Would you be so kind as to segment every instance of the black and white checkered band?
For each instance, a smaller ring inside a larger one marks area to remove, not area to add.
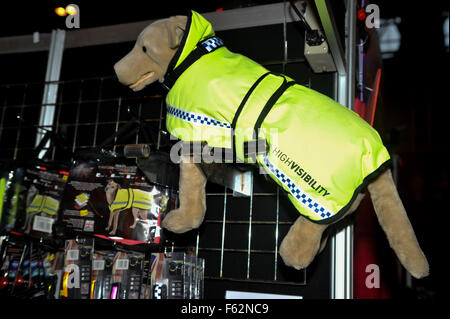
[[[187,122],[206,126],[221,127],[219,128],[231,129],[231,124],[227,122],[218,120],[208,116],[199,113],[189,112],[173,106],[168,104],[167,105],[167,114]]]
[[[163,284],[155,284],[154,287],[153,295],[153,299],[162,299],[164,298],[163,293]]]
[[[209,53],[225,45],[224,44],[224,43],[220,38],[216,37],[212,37],[200,42],[200,45]]]
[[[282,171],[273,163],[269,159],[266,154],[263,158],[263,164],[275,177],[279,181],[285,186],[297,202],[320,218],[321,219],[326,219],[334,215],[334,213],[326,208],[300,188],[297,184]]]

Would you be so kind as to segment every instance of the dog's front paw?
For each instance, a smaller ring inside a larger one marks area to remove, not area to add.
[[[180,209],[175,209],[166,215],[162,222],[162,226],[172,232],[177,233],[184,233],[188,231],[198,227],[200,223],[196,222],[192,217],[184,211]]]

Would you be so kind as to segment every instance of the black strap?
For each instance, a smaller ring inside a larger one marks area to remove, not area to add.
[[[219,37],[213,36],[202,41],[198,43],[195,49],[181,62],[179,66],[167,72],[164,78],[164,82],[162,84],[167,90],[171,89],[181,74],[186,70],[194,63],[204,55],[212,52],[225,45],[224,43]]]
[[[236,151],[236,146],[235,135],[234,133],[238,119],[251,94],[261,82],[264,78],[270,74],[275,74],[272,72],[267,72],[258,78],[255,82],[247,92],[237,109],[232,121],[231,125],[232,131],[231,129],[232,139],[232,148],[234,149],[233,156],[233,161],[234,163],[237,159]]]
[[[256,122],[254,126],[253,134],[253,138],[257,141],[259,130],[260,128],[262,123],[270,111],[273,106],[285,91],[291,86],[298,83],[295,81],[289,81],[289,82],[284,79],[284,81],[280,86],[272,95],[269,99],[260,113]]]
[[[267,75],[271,74],[284,77],[283,82],[277,90],[272,95],[266,103],[260,113],[254,126],[253,135],[253,141],[244,142],[243,149],[244,157],[254,157],[259,153],[268,151],[268,146],[266,140],[258,140],[258,132],[261,125],[267,115],[273,106],[286,89],[296,83],[295,81],[287,81],[282,74],[271,72],[267,72],[258,78],[246,94],[239,106],[236,112],[231,125],[232,130],[231,132],[232,136],[233,158],[234,163],[237,159],[236,144],[234,131],[239,117],[251,94]]]

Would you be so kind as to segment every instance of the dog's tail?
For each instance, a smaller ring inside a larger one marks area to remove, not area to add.
[[[378,220],[388,239],[390,245],[396,254],[403,266],[408,270],[410,274],[416,278],[421,278],[429,275],[429,266],[426,258],[420,247],[411,224],[396,188],[392,176],[391,171],[388,169],[375,180],[368,187]]]

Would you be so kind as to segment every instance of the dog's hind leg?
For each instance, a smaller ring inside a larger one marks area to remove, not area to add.
[[[286,265],[291,266],[297,269],[301,269],[306,268],[318,253],[322,252],[326,245],[329,234],[323,234],[328,225],[315,223],[301,216],[300,216],[291,227],[288,233],[283,240],[280,247],[280,254]],[[361,193],[359,193],[348,210],[341,218],[341,219],[355,211],[358,207],[365,195]]]
[[[387,170],[368,186],[372,201],[378,220],[388,239],[390,245],[395,252],[403,266],[408,270],[410,274],[416,278],[421,278],[427,276],[429,272],[429,266],[426,258],[420,247],[411,224],[398,193],[392,177],[391,171]]]
[[[365,195],[364,193],[359,193],[348,210],[340,219],[342,219],[347,216],[354,212],[359,206],[362,200],[364,199]],[[319,249],[319,253],[321,253],[324,249],[325,248],[328,241],[329,235],[330,234],[324,234],[321,240],[320,248]]]
[[[288,233],[283,240],[280,246],[280,255],[286,265],[293,267],[298,270],[305,268],[309,265],[316,255],[320,247],[323,230],[324,231],[328,225],[314,223],[305,218],[300,216],[291,227]]]

